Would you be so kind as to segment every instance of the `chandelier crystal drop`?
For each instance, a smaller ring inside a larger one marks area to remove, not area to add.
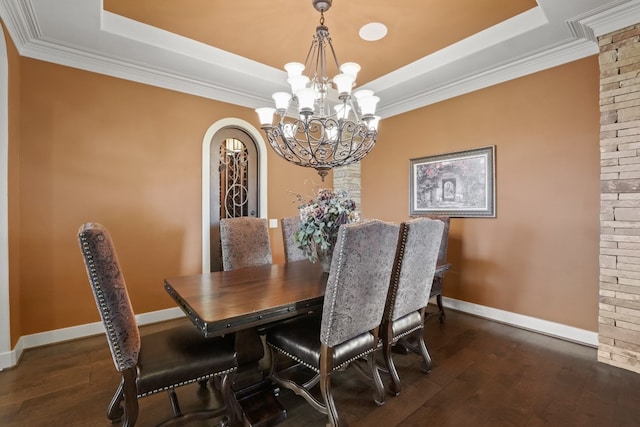
[[[374,114],[379,99],[371,90],[360,90],[352,93],[360,66],[352,61],[339,65],[328,29],[324,24],[324,14],[331,6],[332,0],[312,0],[313,7],[321,13],[320,24],[317,28],[304,64],[292,62],[285,65],[291,92],[278,92],[273,94],[275,108],[266,107],[256,109],[261,125],[269,143],[276,153],[286,160],[297,165],[316,169],[323,182],[329,170],[337,166],[345,166],[359,161],[371,151],[376,142],[379,117]],[[339,73],[330,80],[327,71],[327,56],[329,52]],[[273,115],[278,115],[275,124]]]

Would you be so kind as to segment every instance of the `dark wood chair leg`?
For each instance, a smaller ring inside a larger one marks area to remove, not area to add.
[[[386,344],[388,345],[383,346],[383,357],[385,362],[386,368],[391,379],[390,390],[393,395],[396,396],[400,394],[401,388],[399,376],[392,358],[393,347],[391,343]]]
[[[427,349],[426,344],[422,335],[420,335],[418,339],[418,345],[424,362],[423,369],[425,373],[429,373],[431,371],[432,365],[432,361]]]
[[[136,367],[125,369],[122,373],[123,377],[123,389],[125,405],[125,419],[122,427],[133,427],[137,421],[139,410],[137,395],[136,376],[137,378]]]
[[[331,427],[337,427],[341,426],[337,410],[331,391],[331,373],[326,370],[321,369],[320,381],[320,385],[322,397],[327,411],[327,416]]]
[[[375,388],[374,400],[377,405],[381,406],[385,404],[385,398],[384,385],[381,378],[380,373],[378,369],[375,356],[375,352],[371,352],[371,353],[367,355],[367,360],[369,368]]]
[[[438,294],[436,298],[437,306],[439,310],[438,316],[439,318],[440,323],[444,322],[446,318],[446,316],[442,302],[442,294]]]
[[[113,423],[119,422],[122,418],[124,414],[124,411],[121,404],[124,396],[124,389],[123,391],[124,383],[122,379],[108,407],[107,414],[108,419]]]

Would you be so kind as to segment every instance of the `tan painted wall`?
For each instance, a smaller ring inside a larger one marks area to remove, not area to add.
[[[4,37],[6,42],[8,61],[8,110],[9,114],[8,131],[8,195],[9,201],[8,210],[9,236],[9,282],[11,347],[15,346],[20,336],[21,325],[20,282],[20,249],[19,242],[20,206],[18,202],[19,198],[19,154],[20,128],[20,57],[3,24]]]
[[[11,260],[21,257],[18,288],[12,281],[12,297],[20,295],[18,330],[12,328],[12,342],[23,335],[92,322],[98,320],[75,238],[78,227],[85,221],[100,221],[109,227],[116,242],[136,313],[148,312],[173,306],[162,288],[163,277],[200,272],[201,251],[200,161],[202,138],[207,128],[221,118],[237,117],[257,124],[253,110],[34,60],[11,58],[12,63],[19,62],[20,108],[19,151],[19,197],[19,217],[11,216],[10,228],[20,227],[20,240],[12,247]],[[599,164],[598,145],[598,66],[595,57],[579,61],[382,121],[379,144],[362,164],[362,208],[364,216],[395,220],[408,217],[408,159],[494,144],[497,148],[497,219],[453,219],[450,253],[454,268],[446,277],[445,292],[447,296],[596,331],[597,320]],[[321,183],[313,171],[291,166],[269,151],[269,218],[296,215],[295,193],[309,194]],[[275,262],[283,261],[279,228],[271,233]]]
[[[207,129],[219,119],[236,117],[258,125],[253,110],[22,57],[21,66],[20,220],[20,247],[22,258],[20,281],[21,335],[29,334],[97,321],[98,315],[87,281],[76,238],[78,227],[86,221],[100,222],[109,228],[115,241],[135,311],[139,313],[172,307],[172,302],[163,288],[163,277],[201,272],[201,162],[202,140]],[[297,214],[290,191],[301,192],[311,188],[306,182],[316,179],[315,171],[292,166],[268,150],[269,218]],[[280,229],[272,230],[275,261],[283,259]]]
[[[497,218],[452,219],[449,255],[454,268],[445,276],[445,296],[597,332],[599,211],[599,70],[595,56],[416,110],[381,122],[379,141],[372,153],[362,162],[362,195],[364,216],[400,221],[408,217],[409,159],[491,145],[496,145]]]

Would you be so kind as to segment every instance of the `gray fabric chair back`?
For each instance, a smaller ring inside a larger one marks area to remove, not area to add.
[[[381,322],[389,285],[398,239],[399,225],[372,220],[367,222],[342,225],[339,230],[326,289],[321,327],[320,342],[331,347],[378,327]]]
[[[228,218],[220,220],[220,232],[223,269],[225,271],[268,264],[272,264],[272,254],[270,245],[270,241],[266,219],[251,217],[239,217],[237,218]]]
[[[101,318],[106,329],[106,334],[116,369],[121,372],[125,370],[136,366],[140,349],[140,336],[133,309],[131,305],[123,275],[120,269],[117,255],[108,230],[99,223],[88,223],[81,226],[78,233],[78,237],[89,280]]]
[[[298,246],[294,238],[297,231],[299,231],[301,221],[299,216],[292,216],[290,217],[280,218],[281,225],[285,258],[285,262],[292,262],[306,260],[307,258],[302,250]]]
[[[398,242],[398,247],[390,290],[390,297],[391,305],[387,307],[387,311],[392,306],[392,311],[386,314],[391,316],[391,320],[395,320],[407,314],[427,306],[430,295],[432,283],[440,249],[444,226],[442,221],[424,218],[418,218],[400,224],[400,234]]]
[[[446,216],[427,216],[426,218],[442,221],[444,225],[441,242],[439,250],[437,264],[440,265],[447,263],[447,258],[448,242],[450,223],[450,217]]]

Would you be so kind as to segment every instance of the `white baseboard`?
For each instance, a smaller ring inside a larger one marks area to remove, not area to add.
[[[450,298],[443,296],[443,305],[448,308],[474,315],[502,323],[594,347],[598,345],[598,333],[536,318]],[[22,353],[26,349],[89,336],[104,333],[104,327],[101,321],[93,323],[23,336],[18,341],[12,352],[0,353],[0,370],[15,366],[18,362]],[[136,316],[139,325],[149,324],[174,319],[185,315],[178,307],[140,314]]]
[[[18,362],[24,350],[26,349],[99,334],[106,333],[102,321],[33,334],[21,337],[13,350],[9,352],[0,354],[0,370],[15,366]],[[137,325],[144,325],[174,319],[185,315],[179,307],[172,308],[136,315]]]
[[[598,333],[573,327],[528,316],[454,299],[443,296],[443,305],[449,308],[516,327],[555,337],[585,345],[594,347],[598,347]]]

